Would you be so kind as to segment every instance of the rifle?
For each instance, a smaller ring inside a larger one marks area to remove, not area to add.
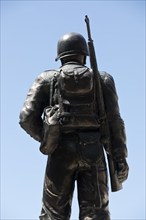
[[[109,170],[110,179],[111,187],[111,191],[114,192],[119,190],[122,189],[122,185],[119,181],[117,175],[117,171],[116,171],[114,162],[111,155],[111,148],[110,133],[109,126],[106,114],[105,109],[103,94],[102,90],[101,77],[98,68],[94,46],[93,41],[91,37],[90,27],[89,20],[88,16],[86,14],[85,19],[86,24],[87,28],[88,38],[88,43],[90,62],[91,68],[93,72],[95,81],[96,89],[96,93],[98,96],[97,100],[99,112],[99,119],[100,127],[100,131],[103,137],[104,137],[101,141],[104,147],[105,151],[107,155],[108,166]]]

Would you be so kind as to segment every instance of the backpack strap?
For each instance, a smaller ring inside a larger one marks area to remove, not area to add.
[[[53,100],[54,88],[55,84],[57,81],[59,73],[60,72],[56,70],[55,73],[50,82],[50,106],[53,106],[54,105]]]
[[[59,80],[60,75],[63,70],[61,68],[59,69],[59,73],[56,78],[56,79],[58,83],[58,88],[57,86],[58,92],[58,101],[60,112],[60,118],[64,117],[65,116],[69,116],[69,113],[64,112],[63,103],[62,95],[61,94],[60,89],[61,91]]]

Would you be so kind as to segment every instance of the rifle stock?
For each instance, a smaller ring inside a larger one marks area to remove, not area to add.
[[[111,191],[114,192],[119,190],[122,189],[122,185],[119,181],[117,175],[113,160],[111,156],[111,149],[110,136],[110,132],[108,123],[105,110],[104,102],[101,84],[101,77],[98,68],[94,46],[93,41],[91,37],[90,25],[88,16],[86,14],[85,19],[86,24],[87,28],[88,38],[88,43],[90,62],[91,68],[93,72],[96,86],[96,92],[98,95],[97,101],[98,105],[99,113],[100,131],[102,135],[106,141],[105,143],[101,141],[103,145],[107,155],[108,166],[109,170],[111,187]]]

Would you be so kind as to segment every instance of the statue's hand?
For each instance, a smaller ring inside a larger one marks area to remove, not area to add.
[[[117,162],[116,163],[117,171],[117,175],[120,183],[121,182],[122,183],[123,182],[128,178],[129,168],[129,167],[127,163],[126,159],[122,159]]]

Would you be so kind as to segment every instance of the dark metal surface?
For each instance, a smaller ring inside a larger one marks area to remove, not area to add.
[[[77,182],[77,186],[79,209],[79,220],[110,220],[108,204],[109,203],[108,194],[107,170],[104,153],[103,145],[101,139],[100,125],[98,120],[98,104],[96,98],[97,96],[95,86],[92,70],[84,65],[83,59],[77,61],[70,53],[69,60],[63,64],[59,70],[52,70],[46,71],[39,75],[33,84],[29,91],[23,107],[20,113],[20,125],[26,132],[36,140],[42,143],[47,147],[47,143],[51,143],[51,150],[48,156],[48,160],[46,168],[43,193],[43,202],[42,211],[40,217],[41,220],[69,220],[71,213],[71,205],[73,194],[75,181]],[[125,129],[124,122],[120,115],[117,95],[114,81],[112,76],[105,72],[100,72],[102,88],[106,114],[109,126],[112,156],[116,169],[118,179],[121,183],[128,178],[128,166],[126,161],[127,153]],[[55,106],[56,106],[51,113],[48,109],[47,112],[50,118],[45,121],[48,127],[50,136],[47,136],[45,132],[43,113],[47,106]],[[50,125],[57,125],[57,129],[59,124],[59,133],[55,132]],[[58,139],[58,144],[53,148],[53,141]],[[94,122],[88,118],[94,118]],[[45,154],[50,151],[44,151]],[[85,81],[87,83],[81,83]]]
[[[57,47],[57,54],[56,61],[61,58],[63,58],[70,55],[76,55],[78,54],[88,56],[88,50],[87,46],[86,41],[83,36],[78,33],[71,32],[64,35],[59,39]]]

